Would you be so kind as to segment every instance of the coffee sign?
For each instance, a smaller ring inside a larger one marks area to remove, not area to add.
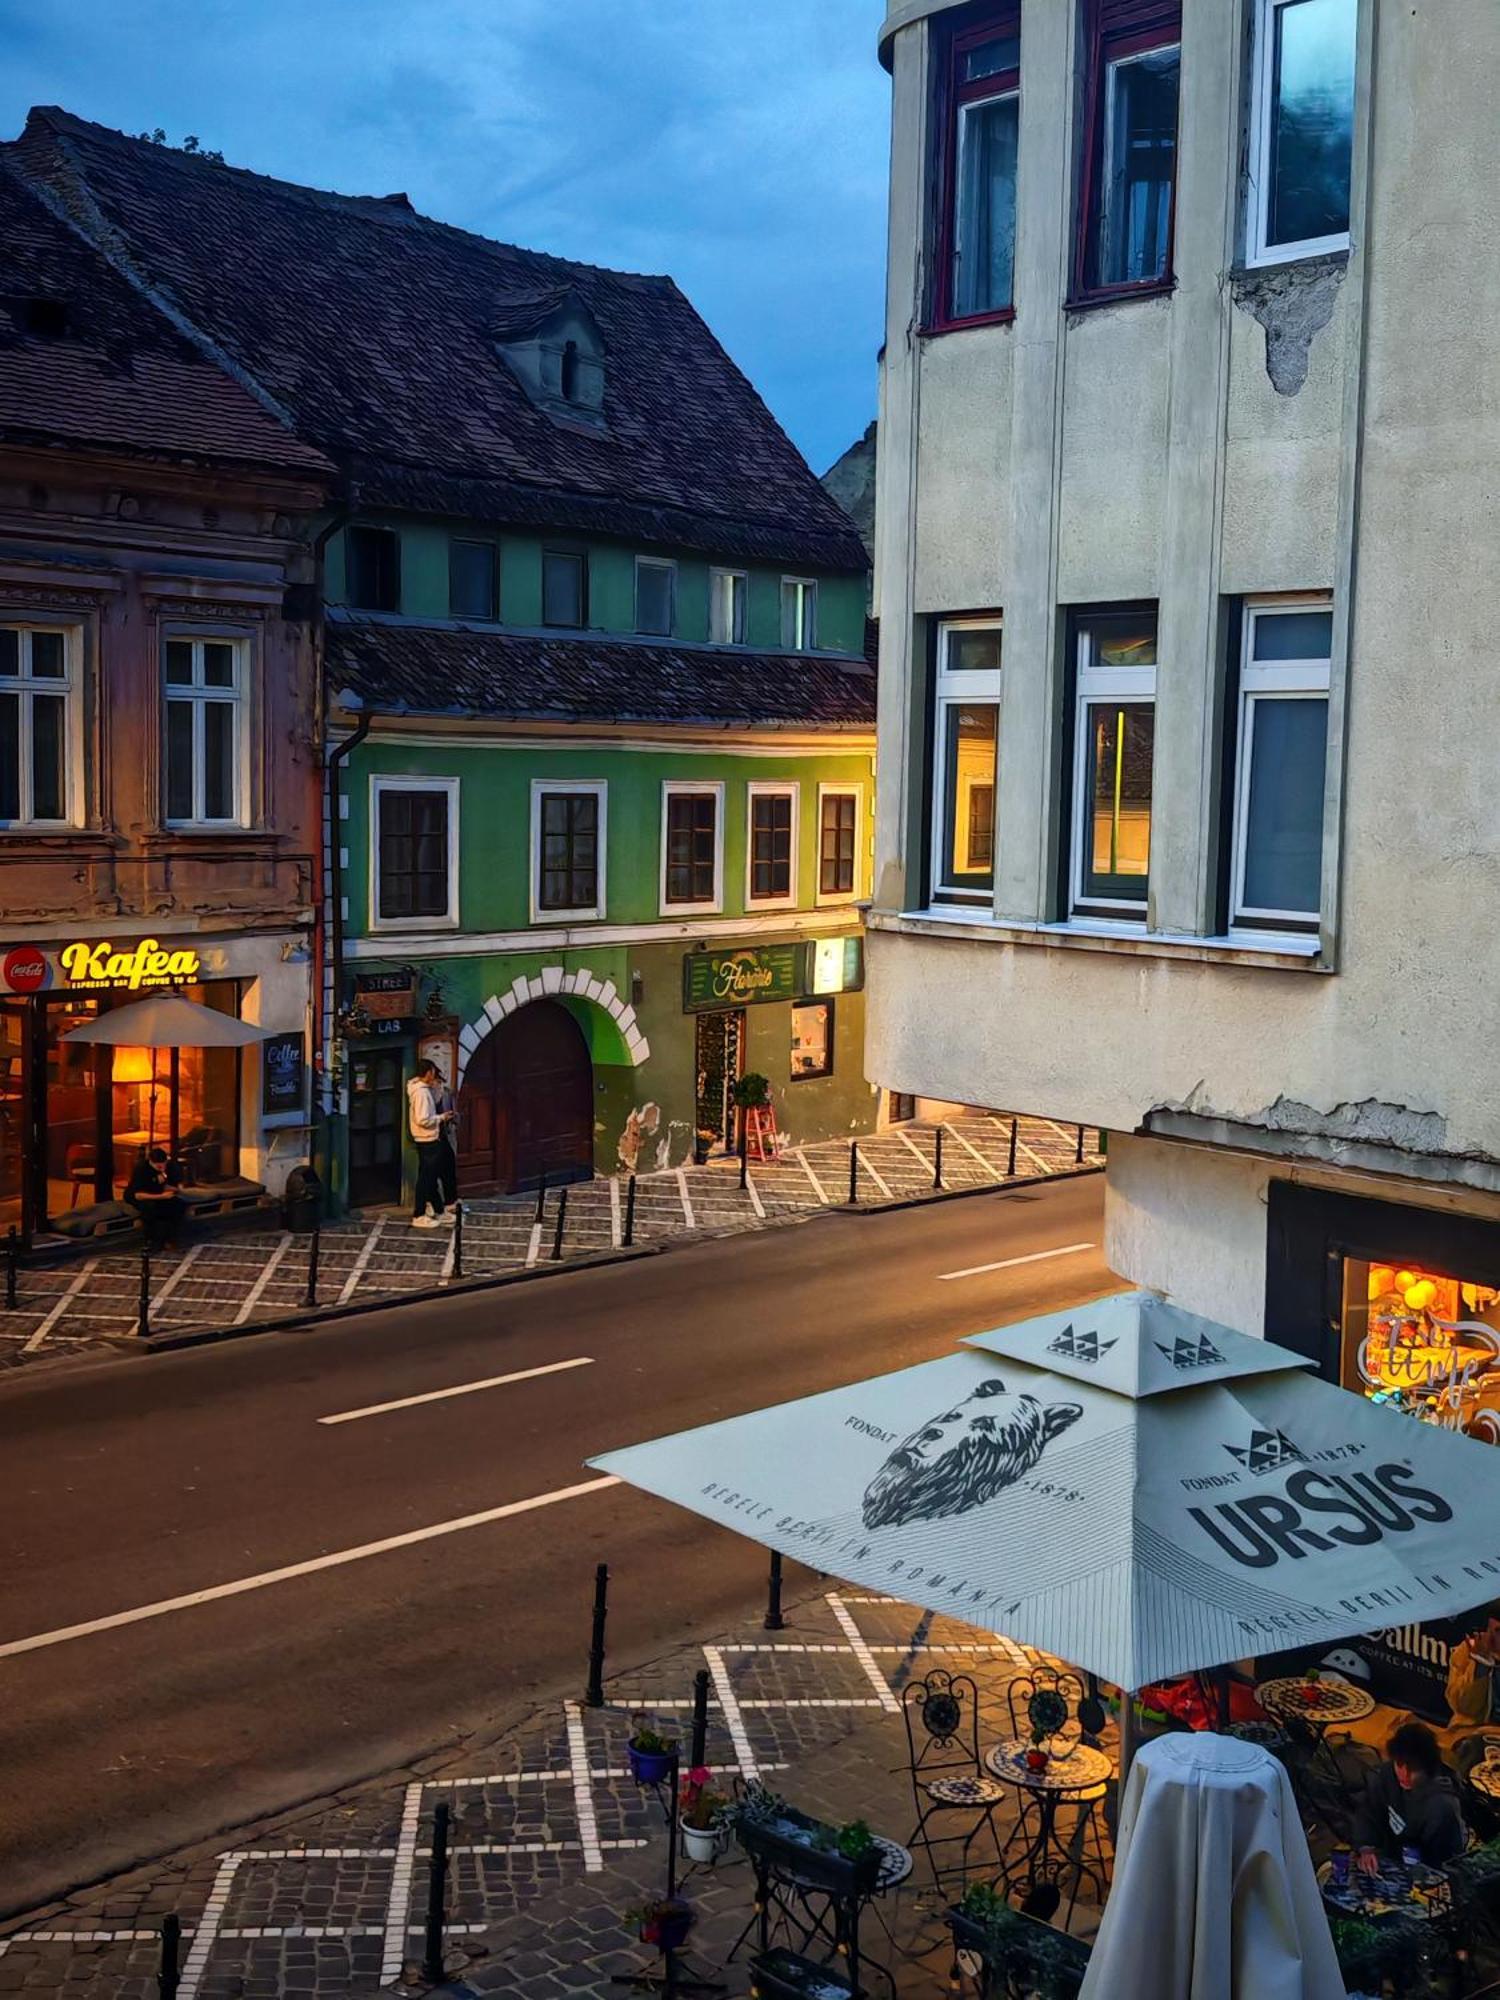
[[[689,953],[684,960],[684,1007],[687,1012],[721,1008],[737,1008],[756,1003],[791,1000],[800,993],[800,949],[795,943],[721,953]]]

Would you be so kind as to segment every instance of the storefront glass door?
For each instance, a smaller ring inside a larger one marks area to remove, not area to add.
[[[46,1119],[43,1140],[45,1217],[48,1221],[79,1206],[112,1197],[112,1164],[107,1099],[103,1099],[103,1080],[108,1074],[110,1051],[104,1047],[67,1041],[70,1031],[96,1018],[102,1005],[98,997],[80,996],[48,1004],[43,1008],[42,1061]]]
[[[733,1099],[733,1089],[744,1068],[745,1014],[743,1010],[704,1012],[695,1016],[696,1092],[697,1130],[713,1134],[713,1144],[733,1149],[737,1143],[737,1114]]]
[[[24,1226],[23,1199],[27,1150],[27,1117],[25,1091],[25,1039],[31,1009],[25,1001],[0,1002],[0,1232],[13,1227],[19,1230]]]

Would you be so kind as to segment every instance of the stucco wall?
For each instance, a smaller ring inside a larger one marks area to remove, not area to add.
[[[1264,1334],[1267,1163],[1227,1154],[1111,1134],[1105,1189],[1105,1254],[1111,1269],[1134,1285],[1163,1292],[1175,1304],[1256,1338]]]

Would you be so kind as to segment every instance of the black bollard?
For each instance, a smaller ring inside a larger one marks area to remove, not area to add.
[[[547,1177],[544,1169],[539,1176],[537,1191],[537,1199],[534,1222],[539,1226],[545,1219],[545,1203],[547,1187]]]
[[[584,1699],[587,1706],[598,1708],[604,1705],[602,1678],[605,1654],[605,1634],[609,1577],[608,1564],[597,1565],[587,1688]]]
[[[463,1278],[463,1224],[464,1210],[462,1202],[454,1202],[454,1220],[452,1276],[456,1278]]]
[[[306,1309],[316,1309],[318,1302],[317,1298],[321,1224],[316,1221],[309,1240],[305,1300]]]
[[[624,1247],[631,1247],[633,1243],[636,1199],[636,1175],[632,1173],[628,1176],[625,1215],[622,1241]]]
[[[1016,1172],[1018,1132],[1018,1120],[1014,1115],[1011,1124],[1007,1170],[1007,1177],[1013,1177]]]
[[[1085,1137],[1085,1128],[1081,1123],[1077,1129],[1076,1151],[1075,1158],[1077,1164],[1082,1164],[1084,1159]]]
[[[942,1170],[943,1130],[940,1124],[935,1130],[934,1138],[935,1142],[934,1153],[933,1188],[939,1190],[943,1187]]]
[[[781,1607],[782,1591],[782,1555],[773,1549],[770,1556],[767,1608],[762,1627],[770,1632],[784,1629],[784,1620]]]
[[[748,1163],[748,1119],[742,1115],[739,1122],[738,1145],[739,1175],[739,1188],[744,1191],[747,1187]]]
[[[445,1800],[435,1807],[432,1851],[430,1860],[423,1968],[423,1978],[435,1983],[444,1981],[443,1940],[447,1880],[450,1807]]]
[[[695,1673],[694,1684],[690,1769],[695,1769],[704,1765],[707,1758],[707,1718],[710,1675],[708,1669],[700,1669]]]
[[[163,1917],[161,1928],[161,1961],[157,1981],[161,2000],[175,2000],[179,1991],[181,1926],[179,1918],[173,1913]]]
[[[858,1199],[857,1185],[858,1163],[858,1154],[857,1141],[850,1141],[850,1161],[848,1201],[850,1205],[856,1204]]]
[[[563,1245],[568,1195],[568,1188],[564,1184],[559,1193],[555,1221],[553,1243],[551,1255],[553,1261],[561,1260],[563,1253]]]
[[[148,1337],[150,1332],[149,1316],[150,1298],[150,1247],[143,1246],[140,1255],[140,1272],[138,1310],[138,1335],[143,1338]]]
[[[17,1306],[17,1281],[18,1275],[19,1241],[16,1228],[12,1225],[8,1230],[6,1243],[5,1292],[5,1305],[7,1310],[15,1310]]]

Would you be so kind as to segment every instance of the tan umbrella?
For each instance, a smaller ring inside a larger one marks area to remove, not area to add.
[[[151,1050],[150,1069],[149,1143],[155,1142],[157,1079],[154,1051],[160,1048],[196,1047],[201,1048],[244,1047],[264,1040],[275,1031],[261,1028],[171,992],[157,993],[104,1013],[69,1031],[61,1038],[72,1042]]]

